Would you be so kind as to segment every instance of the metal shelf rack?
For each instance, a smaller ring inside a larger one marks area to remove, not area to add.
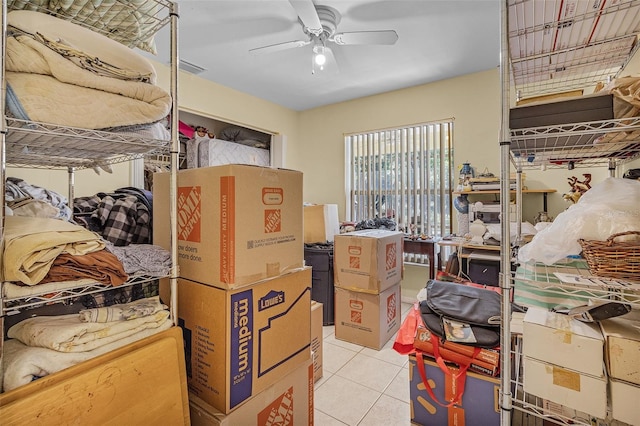
[[[117,133],[60,126],[6,117],[5,65],[7,24],[6,17],[8,11],[22,9],[47,13],[90,29],[131,47],[147,47],[153,50],[153,36],[162,28],[170,24],[171,63],[170,68],[170,92],[172,99],[171,111],[178,111],[177,95],[178,57],[177,51],[178,7],[176,1],[162,0],[118,0],[106,2],[95,1],[80,11],[73,5],[64,5],[54,11],[45,8],[50,2],[38,0],[3,0],[0,21],[1,42],[0,71],[2,86],[0,93],[0,183],[5,184],[5,166],[69,170],[69,192],[73,192],[73,170],[100,167],[149,156],[161,155],[169,158],[171,171],[170,200],[176,199],[179,150],[177,113],[171,115],[171,140],[157,140],[124,133]],[[3,316],[17,313],[21,310],[47,304],[63,302],[71,298],[117,288],[96,283],[90,283],[45,294],[37,291],[26,297],[7,298],[0,290],[0,338],[4,339]],[[171,242],[171,257],[173,266],[168,277],[171,284],[171,319],[177,324],[177,239],[172,231]],[[131,286],[159,279],[158,277],[133,276],[122,286]],[[176,204],[173,200],[170,204],[171,229],[177,229]],[[4,207],[0,211],[0,240],[4,235]],[[66,11],[65,6],[74,6]]]
[[[599,1],[527,0],[503,0],[501,4],[501,56],[500,63],[502,96],[501,103],[500,155],[501,199],[508,200],[510,168],[515,166],[517,179],[516,205],[522,205],[521,174],[523,169],[536,168],[564,168],[606,166],[613,176],[616,166],[640,158],[640,117],[519,129],[509,129],[511,100],[575,91],[593,90],[598,83],[606,84],[619,75],[638,49],[637,37],[640,32],[640,0]],[[592,424],[588,415],[582,419],[561,416],[543,407],[539,398],[523,395],[519,374],[520,358],[510,351],[503,351],[501,362],[501,425],[510,425],[512,410],[518,410],[560,424]],[[503,307],[501,347],[511,348],[510,301],[514,278],[509,271],[511,266],[510,251],[511,242],[509,237],[501,241],[501,280]],[[537,281],[538,277],[529,278],[530,282],[560,294],[589,294],[588,298],[625,300],[638,308],[638,300],[630,293],[613,288],[586,289],[555,283]],[[503,220],[502,235],[510,236],[509,220]],[[501,211],[503,219],[509,217],[509,206],[502,202]],[[512,372],[516,375],[516,380],[511,379]]]

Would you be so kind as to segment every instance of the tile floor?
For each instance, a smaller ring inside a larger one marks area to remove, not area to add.
[[[379,351],[336,339],[333,326],[323,326],[323,377],[315,384],[315,424],[319,426],[367,426],[410,425],[409,391],[408,378],[408,357],[399,354],[392,349],[395,336]],[[411,307],[409,303],[402,303],[402,321]]]

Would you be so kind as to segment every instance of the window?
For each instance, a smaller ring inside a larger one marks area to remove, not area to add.
[[[451,233],[451,196],[453,177],[453,120],[444,122],[430,123],[395,129],[371,132],[345,136],[347,207],[347,220],[355,222],[377,218],[389,218],[397,223],[400,230],[436,237],[440,237]]]

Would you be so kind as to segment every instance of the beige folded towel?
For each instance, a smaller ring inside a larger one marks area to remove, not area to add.
[[[28,318],[11,327],[7,333],[7,337],[17,339],[26,345],[47,348],[62,352],[82,352],[92,350],[134,334],[142,330],[160,327],[169,317],[169,311],[163,310],[151,315],[127,321],[117,321],[101,323],[91,323],[81,322],[77,314],[57,316],[44,316]]]
[[[62,220],[44,218],[8,216],[5,219],[5,232],[4,249],[2,253],[2,280],[9,281],[18,281],[30,285],[34,285],[40,282],[46,275],[58,255],[62,253],[67,253],[73,255],[81,255],[104,249],[105,244],[101,236],[82,227]]]

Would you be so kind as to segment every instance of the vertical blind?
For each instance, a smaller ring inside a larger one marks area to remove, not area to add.
[[[347,220],[355,222],[376,218],[387,218],[395,221],[399,229],[409,233],[424,234],[433,237],[440,237],[451,233],[451,196],[453,177],[453,120],[443,122],[429,123],[396,129],[349,135],[345,137],[346,161]]]

